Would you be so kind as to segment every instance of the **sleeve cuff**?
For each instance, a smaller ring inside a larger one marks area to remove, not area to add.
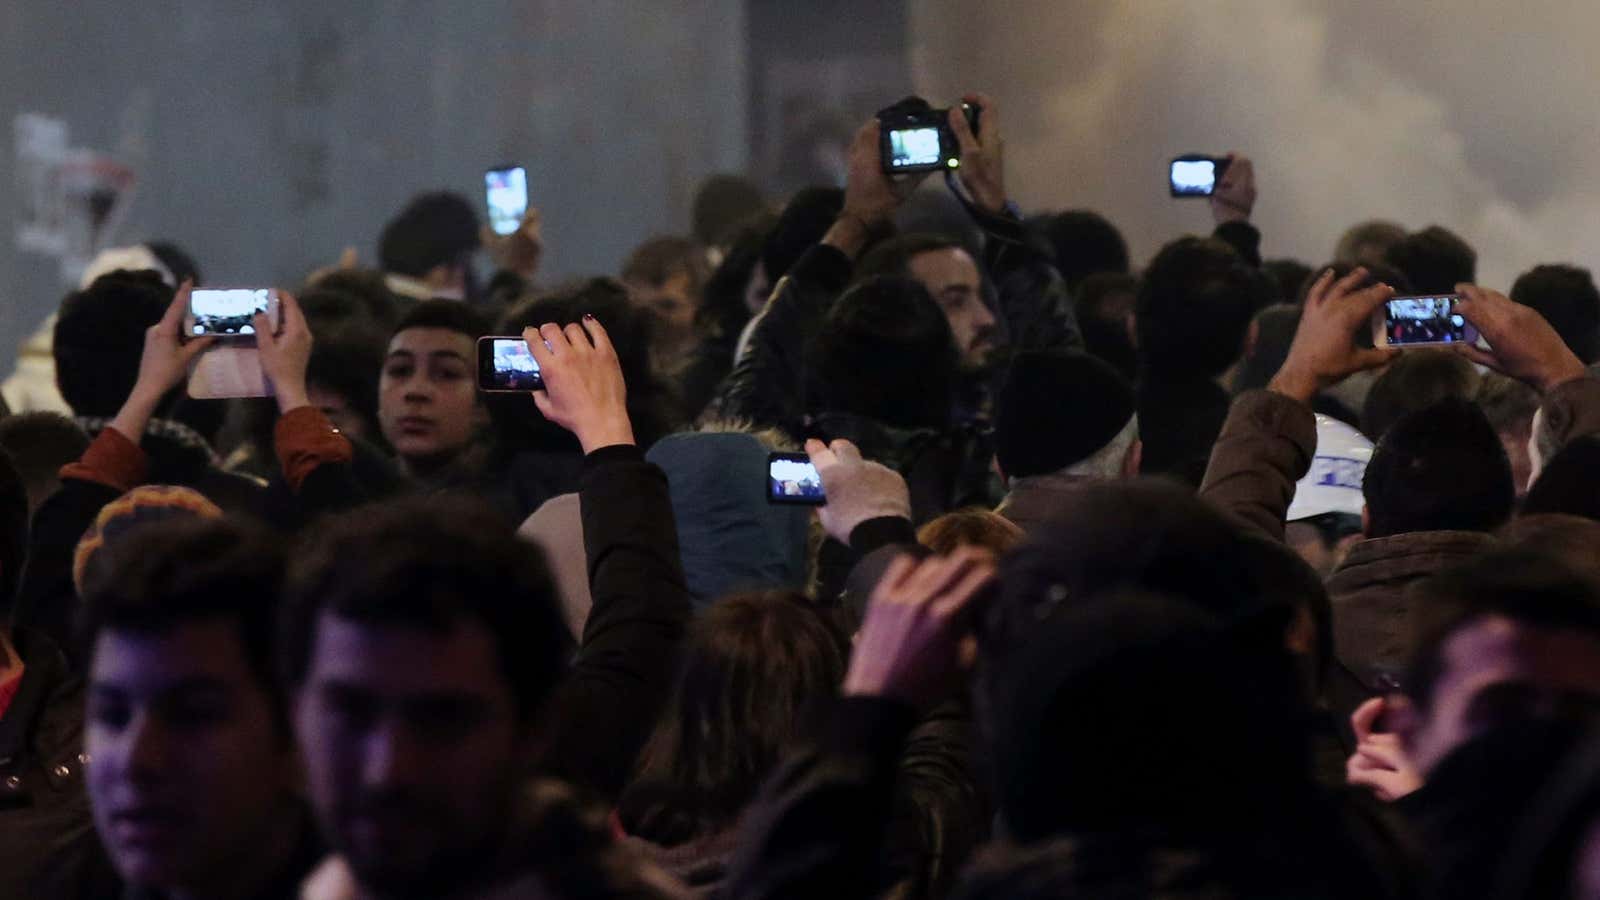
[[[114,428],[106,427],[95,438],[79,461],[66,466],[59,472],[62,478],[98,483],[124,493],[143,482],[148,472],[148,458],[139,446]]]
[[[864,556],[879,548],[894,544],[917,544],[916,532],[909,519],[898,516],[882,516],[861,522],[849,534],[850,549],[859,556]]]
[[[294,409],[280,417],[275,427],[275,447],[287,483],[293,491],[298,492],[305,479],[320,466],[327,464],[347,464],[353,459],[353,448],[348,439],[334,427],[329,419],[318,408],[306,406]]]
[[[644,462],[644,451],[635,444],[617,444],[596,449],[585,456],[583,463],[583,470],[585,474],[613,463],[622,462]]]

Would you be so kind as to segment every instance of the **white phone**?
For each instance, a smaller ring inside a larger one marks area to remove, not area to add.
[[[274,390],[262,367],[256,343],[255,315],[265,314],[275,335],[281,330],[281,312],[277,292],[269,288],[246,288],[242,289],[196,289],[192,291],[184,325],[185,339],[213,336],[218,342],[200,354],[192,364],[187,388],[190,396],[197,399],[223,399],[274,396]]]

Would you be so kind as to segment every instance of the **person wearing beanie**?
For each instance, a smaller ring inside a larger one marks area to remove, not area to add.
[[[1086,353],[1038,351],[1018,354],[1006,374],[995,408],[995,465],[1009,491],[997,511],[1027,532],[1033,530],[1059,509],[1061,494],[1085,483],[1137,476],[1142,452],[1132,387],[1107,363]]]

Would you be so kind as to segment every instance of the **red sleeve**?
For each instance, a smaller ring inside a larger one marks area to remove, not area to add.
[[[325,464],[347,464],[353,459],[353,449],[348,439],[334,427],[329,419],[317,407],[305,406],[289,411],[279,419],[275,428],[275,447],[285,478],[291,489],[297,492],[304,481],[314,470]]]
[[[95,438],[79,461],[67,465],[59,472],[62,478],[98,483],[124,493],[141,484],[147,478],[148,458],[139,446],[114,428],[106,427]]]

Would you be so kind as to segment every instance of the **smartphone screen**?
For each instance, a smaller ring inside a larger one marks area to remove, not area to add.
[[[494,392],[523,392],[543,389],[542,377],[538,365],[523,337],[482,337],[478,343],[478,386],[481,391]]]
[[[264,289],[196,289],[191,292],[189,332],[191,336],[213,336],[230,337],[251,336],[256,333],[253,320],[256,315],[268,313],[271,305],[273,290]]]
[[[518,229],[527,210],[528,202],[526,174],[524,167],[512,166],[487,170],[485,176],[486,201],[491,228],[499,235],[510,235]]]
[[[1172,196],[1209,196],[1213,194],[1216,180],[1216,160],[1200,158],[1181,158],[1172,161],[1170,172],[1170,187]]]
[[[806,454],[773,452],[769,456],[768,485],[768,499],[770,503],[820,506],[827,503],[820,475]]]
[[[1458,295],[1402,296],[1385,302],[1384,337],[1389,345],[1398,346],[1463,343],[1475,343],[1478,338],[1477,330],[1462,316],[1455,312],[1455,305],[1460,299]]]

